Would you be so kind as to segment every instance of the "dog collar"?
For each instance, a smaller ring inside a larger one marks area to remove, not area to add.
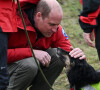
[[[74,90],[74,88],[69,89],[72,90]]]

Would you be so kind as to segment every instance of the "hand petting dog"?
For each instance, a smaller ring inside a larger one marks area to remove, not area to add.
[[[86,56],[85,56],[83,51],[79,48],[74,48],[76,49],[72,49],[72,51],[68,54],[72,57],[75,58],[79,58],[81,60],[86,58]]]

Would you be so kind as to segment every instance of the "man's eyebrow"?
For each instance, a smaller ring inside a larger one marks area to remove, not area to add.
[[[49,22],[49,24],[54,25],[59,25],[61,23],[57,24]]]

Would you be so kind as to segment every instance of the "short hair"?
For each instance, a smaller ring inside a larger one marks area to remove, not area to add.
[[[38,12],[41,12],[42,13],[42,17],[44,20],[45,17],[49,17],[48,16],[51,11],[51,8],[45,0],[40,0],[36,7],[35,14]]]

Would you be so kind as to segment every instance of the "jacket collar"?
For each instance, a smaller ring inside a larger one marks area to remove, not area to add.
[[[27,4],[36,4],[41,0],[19,0],[20,5],[22,10],[24,9],[29,7],[30,6],[27,7]],[[16,6],[16,9],[18,9],[17,1],[15,2]]]
[[[34,13],[35,11],[36,5],[33,5],[33,7],[29,8],[25,10],[24,10],[27,15],[28,18],[30,22],[34,28],[37,34],[37,36],[38,38],[43,37],[42,33],[40,32],[38,28],[35,27],[34,17]]]
[[[27,10],[22,10],[23,17],[25,22],[27,31],[30,31],[38,33],[37,34],[37,39],[43,37],[42,33],[36,28],[34,24],[35,24],[34,21],[33,17],[34,19],[33,15],[34,9],[30,9],[32,8],[29,9],[29,7]],[[19,11],[17,11],[17,27],[21,29],[22,30],[24,30],[23,24],[20,16]]]
[[[23,17],[26,25],[26,29],[29,31],[36,32],[34,27],[33,27],[26,14],[22,9],[22,11]],[[17,11],[17,27],[21,29],[21,30],[25,30],[24,29],[21,17],[20,16],[19,11]]]

